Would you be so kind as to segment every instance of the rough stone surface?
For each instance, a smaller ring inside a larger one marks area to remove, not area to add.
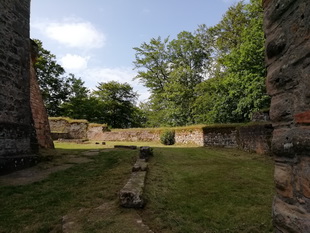
[[[29,77],[30,55],[29,25],[30,11],[30,0],[20,1],[22,0],[2,0],[0,3],[0,91],[0,154],[1,164],[5,166],[0,172],[4,172],[5,167],[12,169],[18,168],[17,164],[23,164],[22,160],[24,156],[28,161],[29,156],[37,150],[37,144],[30,106],[30,81]],[[26,166],[28,163],[24,163]]]
[[[148,169],[148,164],[145,159],[137,159],[137,160],[132,169],[132,172],[143,171],[147,171]]]
[[[146,141],[160,141],[160,132],[155,131],[141,130],[134,130],[130,131],[126,130],[127,131],[120,131],[104,132],[103,137],[99,140],[108,141],[129,141],[133,142],[142,141],[148,142]]]
[[[70,121],[65,118],[61,118],[57,119],[49,118],[49,122],[53,137],[54,141],[57,137],[65,137],[65,139],[86,139],[87,137],[88,125],[89,125],[88,121],[84,120],[74,120]]]
[[[230,148],[237,148],[238,144],[237,140],[238,132],[236,127],[206,127],[208,128],[204,128],[204,145],[207,146],[225,147]]]
[[[153,157],[153,151],[151,147],[147,146],[142,146],[144,147],[140,147],[139,156],[140,159],[145,159],[147,162],[152,155]]]
[[[120,203],[122,207],[131,208],[143,208],[145,204],[145,200],[143,198],[143,192],[145,181],[146,175],[146,171],[141,171],[137,172],[132,172],[131,177],[127,183],[120,192],[119,195]]]
[[[53,140],[51,134],[46,108],[45,108],[41,92],[39,86],[34,66],[37,56],[38,48],[34,41],[31,40],[31,48],[30,71],[30,100],[31,110],[33,118],[36,134],[36,136],[38,143],[41,148],[54,148]]]
[[[261,124],[255,125],[245,126],[238,128],[238,148],[248,152],[254,152],[258,154],[270,155],[271,153],[271,144],[273,129],[272,125],[269,123],[265,123],[267,124]]]
[[[272,152],[274,155],[276,163],[275,172],[275,181],[277,194],[273,206],[273,210],[274,224],[277,232],[310,232],[310,157],[310,93],[309,89],[310,85],[310,13],[309,9],[310,5],[309,0],[263,0],[265,16],[264,17],[264,25],[266,41],[267,87],[268,93],[272,96],[270,112],[270,116],[274,129],[272,143]]]
[[[137,146],[133,145],[128,146],[124,145],[115,145],[114,148],[129,149],[136,150],[137,148]]]
[[[192,130],[176,130],[175,133],[175,143],[180,144],[195,144],[199,146],[203,146],[204,144],[203,130],[201,129],[194,129]]]

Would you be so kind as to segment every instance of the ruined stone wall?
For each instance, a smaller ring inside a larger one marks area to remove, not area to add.
[[[238,129],[238,148],[248,152],[254,152],[258,154],[270,155],[271,153],[271,144],[273,129],[272,125],[269,123],[265,123],[267,124],[258,124],[240,127]]]
[[[261,123],[249,125],[233,126],[224,126],[204,127],[204,146],[216,147],[237,148],[249,152],[254,152],[258,154],[269,155],[271,154],[271,141],[273,130],[273,128],[270,123],[266,122],[267,123]]]
[[[136,142],[140,141],[145,142],[152,141],[159,142],[160,140],[160,131],[145,130],[141,129],[143,130],[131,130],[133,131],[124,130],[108,132],[104,132],[103,136],[101,139],[101,140],[106,141],[125,141]]]
[[[204,135],[204,144],[205,146],[218,147],[237,148],[238,146],[238,139],[237,141],[238,132],[237,127],[228,126],[226,127],[205,127],[203,131]]]
[[[38,143],[41,148],[54,148],[53,140],[52,140],[48,117],[39,86],[34,66],[37,57],[38,49],[37,45],[31,40],[31,45],[30,50],[31,48],[30,71],[30,102],[36,134],[36,136]]]
[[[305,0],[263,0],[265,14],[264,25],[266,40],[267,85],[268,93],[272,96],[270,113],[270,117],[273,123],[274,129],[272,144],[272,151],[275,157],[275,173],[276,195],[273,206],[273,215],[276,232],[310,232],[310,114],[310,10],[310,0]]]
[[[175,133],[175,142],[178,144],[195,144],[200,146],[204,146],[204,141],[203,130],[201,129],[187,129],[185,130],[176,130]]]
[[[30,60],[29,24],[30,12],[30,0],[1,0],[0,3],[0,91],[0,174],[26,166],[37,162],[36,156],[30,156],[37,148],[37,144],[30,106],[29,72]]]
[[[87,137],[89,140],[100,141],[100,140],[102,141],[104,136],[104,132],[108,131],[107,130],[107,126],[100,125],[96,124],[89,124],[88,127],[87,133]]]
[[[89,136],[94,135],[87,131],[93,127],[89,127],[90,123],[86,120],[76,120],[68,118],[64,118],[58,117],[60,118],[54,118],[52,116],[49,120],[50,127],[52,132],[52,136],[54,140],[61,138],[64,139],[83,139],[96,140],[100,140],[91,138]],[[103,130],[104,126],[101,126],[101,130]]]

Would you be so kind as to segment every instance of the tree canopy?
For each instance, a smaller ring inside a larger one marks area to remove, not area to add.
[[[265,84],[266,71],[264,65],[264,36],[262,26],[262,8],[260,0],[252,0],[247,5],[242,1],[230,7],[218,24],[209,28],[201,24],[194,33],[186,32],[179,33],[176,39],[170,41],[168,37],[163,40],[159,37],[143,44],[139,47],[135,48],[136,54],[135,66],[138,71],[137,79],[141,80],[150,91],[151,95],[149,102],[143,106],[148,118],[148,124],[152,126],[167,125],[173,126],[200,123],[213,123],[242,122],[249,121],[252,113],[261,109],[269,107],[269,97],[266,93]]]

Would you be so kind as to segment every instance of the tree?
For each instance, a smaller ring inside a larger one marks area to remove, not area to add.
[[[220,123],[249,121],[252,113],[258,110],[269,107],[269,97],[266,92],[265,83],[266,72],[264,62],[264,36],[262,26],[262,8],[260,0],[252,0],[249,4],[239,3],[228,10],[220,23],[210,30],[215,39],[213,45],[213,51],[217,51],[213,55],[213,63],[218,69],[214,72],[210,72],[212,81],[206,81],[199,86],[200,97],[196,99],[195,107],[196,115],[200,117],[199,122],[203,119],[208,123],[218,122]],[[208,107],[204,110],[198,105],[204,105],[208,102]],[[203,89],[206,92],[202,93]]]
[[[194,34],[184,31],[178,34],[177,38],[171,41],[167,38],[162,41],[160,37],[151,39],[150,44],[144,43],[138,48],[134,48],[136,51],[136,60],[134,63],[136,68],[139,69],[136,79],[140,79],[151,92],[151,97],[149,103],[150,107],[149,112],[156,116],[157,124],[155,121],[151,124],[176,126],[190,124],[194,123],[192,108],[192,104],[195,98],[194,90],[197,84],[201,83],[204,78],[205,67],[207,66],[209,53],[204,46],[204,41],[201,32],[197,30]]]
[[[94,105],[94,101],[91,101],[89,97],[89,91],[84,85],[84,83],[81,78],[75,78],[75,74],[69,74],[69,76],[67,79],[67,83],[69,83],[68,88],[68,93],[66,102],[62,103],[60,107],[62,115],[65,116],[75,119],[85,119],[89,120],[90,119],[89,115],[91,111],[91,109]]]
[[[40,40],[34,39],[35,43],[38,45],[38,58],[35,64],[35,68],[38,79],[38,81],[41,91],[45,106],[47,110],[49,116],[61,116],[61,110],[60,105],[67,100],[69,93],[70,80],[68,80],[64,77],[65,71],[63,67],[56,62],[56,56],[49,51],[43,48],[43,44]]]
[[[107,124],[114,128],[125,128],[137,126],[139,122],[136,122],[137,118],[136,116],[137,112],[137,108],[135,105],[137,98],[137,93],[134,92],[132,87],[127,83],[119,83],[115,81],[104,83],[99,83],[96,90],[92,94],[99,99],[102,104],[101,112],[104,119]]]

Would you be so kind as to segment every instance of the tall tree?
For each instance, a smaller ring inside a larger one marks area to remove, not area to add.
[[[114,128],[124,128],[133,127],[137,125],[136,118],[137,109],[135,105],[138,96],[136,92],[134,92],[132,87],[127,83],[119,83],[115,81],[104,83],[99,83],[96,90],[92,93],[102,102],[102,109],[101,111],[106,123]]]
[[[264,64],[264,36],[262,26],[262,8],[260,0],[252,0],[248,5],[241,2],[229,9],[224,16],[221,22],[214,27],[210,29],[210,33],[215,37],[213,45],[213,51],[217,51],[213,55],[213,65],[219,68],[214,72],[210,72],[212,81],[206,81],[199,86],[197,91],[202,94],[196,101],[196,115],[208,122],[240,122],[249,121],[252,113],[260,109],[269,107],[269,98],[266,92],[265,85],[266,70]],[[204,102],[209,103],[205,111],[197,106],[206,104]]]
[[[151,97],[149,103],[150,107],[149,111],[153,112],[157,119],[159,125],[171,125],[173,126],[191,124],[194,122],[192,110],[192,104],[195,98],[194,87],[204,79],[204,72],[207,64],[209,54],[204,45],[200,31],[195,32],[194,34],[185,31],[178,34],[177,38],[171,41],[167,38],[162,41],[160,37],[157,39],[152,39],[149,44],[144,43],[138,48],[134,48],[136,51],[136,60],[134,63],[139,72],[136,78],[142,81],[151,91]]]
[[[63,67],[56,62],[56,56],[49,51],[43,48],[43,44],[40,40],[34,39],[34,40],[38,46],[38,57],[37,61],[35,65],[35,69],[37,74],[39,84],[45,105],[47,109],[49,116],[57,116],[61,115],[61,110],[60,105],[67,100],[69,93],[70,80],[68,80],[64,77],[65,71]]]

